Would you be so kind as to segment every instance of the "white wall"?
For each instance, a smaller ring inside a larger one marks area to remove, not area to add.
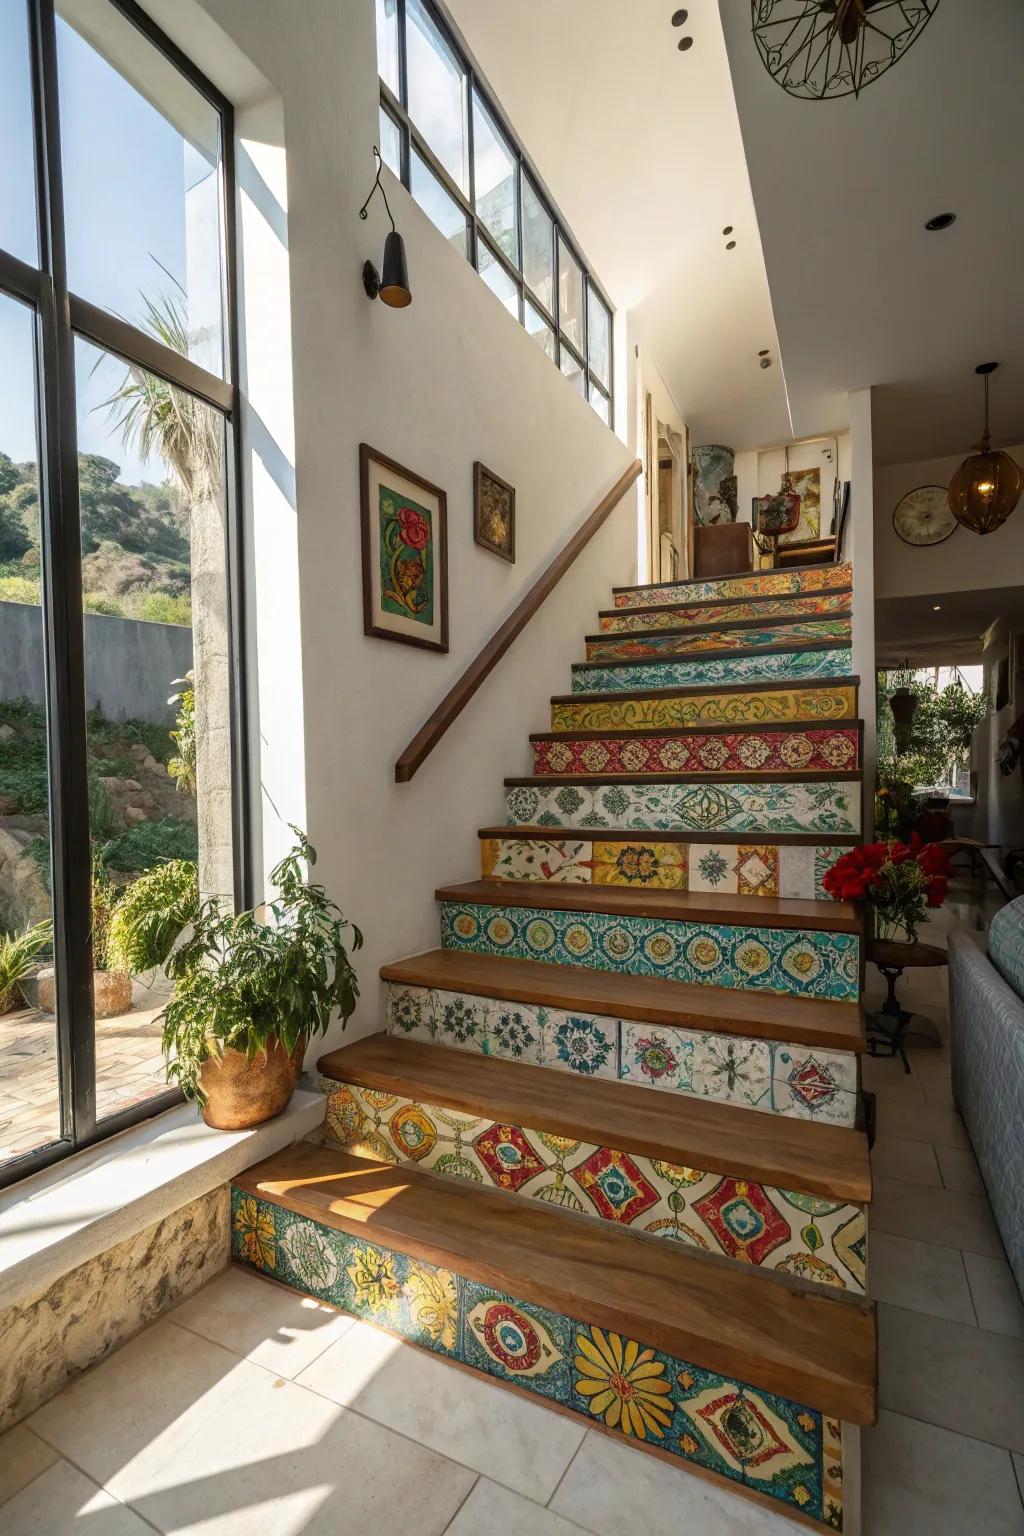
[[[737,476],[738,521],[751,522],[753,498],[778,492],[786,465],[786,452],[788,446],[790,466],[794,471],[818,466],[821,471],[821,524],[823,534],[827,534],[831,520],[833,486],[836,475],[836,451],[838,447],[838,474],[840,479],[850,479],[850,436],[848,430],[835,434],[797,441],[767,449],[752,449],[736,451],[735,468]]]
[[[266,79],[282,110],[261,124],[255,102],[237,125],[250,150],[250,215],[263,205],[266,228],[252,234],[266,273],[290,267],[291,356],[285,295],[278,294],[269,348],[259,307],[249,325],[251,372],[262,396],[247,407],[247,462],[254,480],[255,598],[260,683],[258,735],[269,784],[261,815],[269,865],[283,838],[278,818],[302,820],[320,854],[317,875],[367,935],[357,966],[363,991],[356,1034],[381,1027],[377,969],[382,962],[437,945],[436,884],[479,876],[477,827],[502,821],[502,776],[529,770],[527,732],[547,727],[547,695],[569,689],[569,669],[613,584],[635,581],[635,503],[628,496],[410,785],[393,783],[395,757],[547,563],[625,468],[632,457],[387,172],[391,209],[406,241],[414,303],[402,312],[366,300],[359,276],[364,259],[380,260],[387,223],[378,197],[365,224],[356,215],[373,181],[379,103],[371,0],[203,0],[204,9],[224,30],[192,24],[180,4],[151,0],[156,17],[211,76],[225,85],[247,78],[228,37]],[[448,491],[451,653],[443,656],[362,636],[357,445],[366,441]],[[517,563],[512,567],[472,542],[472,464],[477,458],[511,481],[518,490]],[[287,398],[288,362],[294,371],[294,449]],[[284,163],[288,198],[276,183]],[[279,356],[284,386],[273,374]]]
[[[646,472],[638,483],[637,506],[637,581],[651,580],[652,562],[651,494],[657,494],[657,437],[659,422],[682,440],[684,457],[687,427],[681,412],[652,354],[636,342],[631,331],[629,350],[632,366],[628,380],[628,398],[633,406],[629,413],[631,430],[630,446],[646,468],[650,466],[654,485],[648,486]],[[645,447],[644,438],[647,393],[651,395],[651,441]],[[687,549],[684,535],[684,547],[680,551],[680,576],[686,575]],[[686,481],[686,467],[684,462],[681,466],[682,479]],[[689,512],[684,499],[684,525]]]
[[[982,537],[960,527],[943,543],[928,547],[909,546],[896,535],[892,520],[896,506],[907,492],[923,485],[946,486],[967,452],[966,448],[948,457],[915,462],[875,466],[874,475],[875,524],[875,572],[877,596],[883,598],[1010,586],[1024,581],[1024,515],[1019,508],[1001,528]],[[1024,443],[1006,449],[1019,464],[1024,464]]]

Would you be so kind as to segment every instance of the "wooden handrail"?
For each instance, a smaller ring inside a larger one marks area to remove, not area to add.
[[[609,515],[641,473],[641,462],[637,460],[632,463],[564,547],[560,550],[517,607],[485,645],[404,750],[395,764],[395,780],[400,783],[409,781],[555,587],[606,520]]]

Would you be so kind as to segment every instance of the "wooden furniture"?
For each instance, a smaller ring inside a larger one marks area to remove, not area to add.
[[[891,1057],[899,1055],[907,1074],[911,1071],[905,1051],[904,1043],[913,1014],[900,1006],[895,994],[896,983],[906,969],[934,968],[948,965],[947,951],[920,941],[912,944],[877,939],[870,942],[867,956],[887,980],[887,997],[880,1011],[869,1024],[868,1049],[872,1055],[882,1054]]]
[[[705,579],[753,571],[753,551],[752,530],[748,522],[697,525],[694,530],[694,577]]]
[[[822,539],[802,540],[778,545],[775,556],[775,568],[780,569],[813,565],[836,559],[836,540],[833,536]]]

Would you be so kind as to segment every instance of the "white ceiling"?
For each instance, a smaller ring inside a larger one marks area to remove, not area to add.
[[[984,360],[1001,362],[993,383],[992,425],[996,441],[1018,442],[1024,434],[1024,11],[1022,0],[945,0],[906,55],[858,98],[809,103],[790,97],[768,76],[752,43],[747,0],[722,0],[722,17],[796,432],[803,436],[833,424],[837,395],[866,385],[878,386],[874,412],[875,461],[885,464],[965,451],[981,432],[982,391],[972,369]],[[957,213],[957,223],[944,233],[926,233],[925,220],[945,210]]]
[[[665,0],[448,0],[449,10],[609,295],[620,309],[634,312],[641,343],[649,347],[697,442],[724,441],[739,448],[783,442],[791,433],[771,305],[716,0],[690,0],[688,24],[676,31],[670,21],[675,5]],[[727,253],[722,228],[733,224],[736,249]],[[761,370],[757,353],[770,347],[774,366]],[[693,35],[693,49],[681,54],[676,45],[681,35]]]
[[[907,660],[912,665],[966,665],[981,662],[983,649],[982,637],[997,615],[1015,628],[1024,622],[1024,586],[967,590],[963,592],[924,594],[878,599],[875,604],[876,664],[881,667],[897,667]]]

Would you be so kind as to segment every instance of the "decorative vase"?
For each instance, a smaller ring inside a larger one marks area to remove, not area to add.
[[[298,1085],[307,1041],[303,1035],[289,1056],[279,1041],[272,1042],[265,1052],[258,1051],[250,1061],[245,1052],[227,1048],[222,1055],[209,1057],[200,1067],[199,1082],[205,1099],[201,1112],[205,1123],[213,1128],[229,1130],[246,1129],[275,1117],[287,1107]]]

